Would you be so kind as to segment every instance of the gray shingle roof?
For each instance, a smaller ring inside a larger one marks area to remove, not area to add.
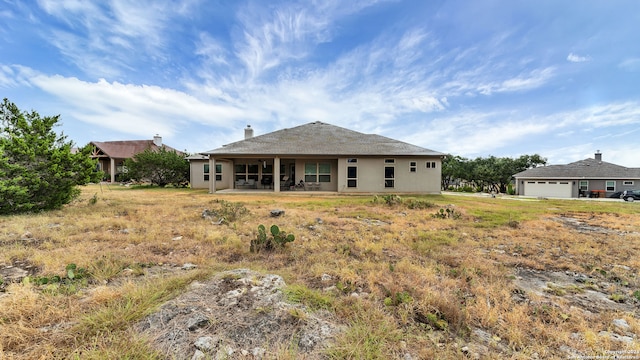
[[[596,160],[592,158],[578,161],[564,165],[557,165],[543,166],[529,169],[514,175],[517,178],[564,178],[568,179],[587,178],[618,179],[640,179],[640,168],[629,168],[614,164]]]
[[[365,134],[318,121],[291,128],[287,128],[225,145],[220,148],[201,153],[220,156],[233,155],[311,155],[354,156],[358,155],[399,156],[407,155],[418,156],[442,156],[442,153],[378,135],[374,134]]]

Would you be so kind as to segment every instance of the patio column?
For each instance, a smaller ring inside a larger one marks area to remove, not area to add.
[[[114,184],[115,182],[115,173],[116,171],[115,160],[114,158],[110,158],[110,167],[111,183]]]
[[[213,194],[214,193],[216,192],[216,175],[215,164],[215,160],[210,154],[209,157],[209,193]]]
[[[280,192],[280,176],[281,178],[280,169],[280,158],[275,156],[274,160],[274,164],[273,175],[274,175],[273,180],[274,192]]]

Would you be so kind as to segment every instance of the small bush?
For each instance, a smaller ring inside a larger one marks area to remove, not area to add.
[[[447,218],[454,219],[458,219],[462,216],[461,215],[460,213],[451,208],[440,208],[439,211],[432,215],[433,218],[444,219],[449,219]]]
[[[249,214],[249,210],[241,203],[236,203],[230,202],[223,200],[216,199],[213,203],[217,206],[213,210],[205,209],[202,214],[203,218],[213,219],[220,224],[227,224],[235,221]]]
[[[46,285],[46,287],[42,290],[47,293],[56,294],[64,294],[68,295],[76,293],[79,289],[79,287],[87,286],[90,275],[86,268],[79,268],[76,264],[70,263],[65,268],[65,275],[63,276],[56,275],[34,276],[24,277],[23,282],[30,283],[40,286]]]
[[[399,291],[401,292],[397,292],[394,294],[388,294],[388,295],[384,300],[384,304],[387,306],[397,306],[404,303],[410,303],[414,300],[413,299],[410,294],[406,291]]]
[[[410,209],[423,209],[430,208],[436,205],[426,200],[408,199],[404,199],[399,196],[394,194],[389,195],[375,195],[372,201],[375,204],[384,204],[388,206],[403,205]]]
[[[267,234],[265,226],[261,224],[258,227],[258,234],[256,239],[251,240],[250,251],[258,253],[262,250],[268,251],[273,250],[276,246],[283,247],[289,242],[293,242],[295,240],[295,236],[292,234],[288,234],[280,230],[277,225],[272,225],[270,228],[270,236]]]
[[[373,203],[383,203],[389,206],[397,205],[402,203],[403,202],[401,197],[397,195],[393,194],[388,194],[390,195],[376,195],[374,196]]]
[[[410,200],[406,201],[406,206],[410,209],[424,209],[431,208],[436,206],[435,204],[425,200],[408,199]]]
[[[446,320],[441,318],[442,317],[437,314],[431,313],[427,313],[427,314],[423,316],[425,317],[420,319],[424,321],[424,323],[425,323],[430,325],[437,330],[441,330],[443,331],[447,329],[448,328],[448,324]]]

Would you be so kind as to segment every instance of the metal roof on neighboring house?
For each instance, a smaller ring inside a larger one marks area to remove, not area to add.
[[[590,178],[613,179],[640,179],[640,168],[629,168],[591,158],[590,158],[563,165],[554,165],[544,166],[528,169],[513,176],[516,178],[542,178],[569,179]]]
[[[157,150],[162,147],[169,151],[176,151],[179,155],[184,153],[169,146],[162,144],[158,147],[154,142],[154,140],[131,140],[129,141],[110,141],[102,142],[92,141],[90,144],[94,145],[98,150],[108,157],[113,158],[121,158],[119,159],[131,158],[135,155],[148,149]],[[102,157],[98,154],[94,154],[94,157]]]
[[[375,134],[365,134],[322,122],[317,121],[295,127],[284,129],[238,141],[213,150],[207,151],[201,154],[220,156],[245,155],[306,155],[347,156],[365,155],[378,156],[442,156],[446,154]]]

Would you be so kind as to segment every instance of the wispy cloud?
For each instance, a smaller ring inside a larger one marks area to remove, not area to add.
[[[523,111],[511,110],[477,111],[473,110],[457,112],[453,115],[436,116],[430,121],[419,126],[413,126],[404,132],[403,139],[408,142],[468,157],[482,156],[481,154],[504,152],[506,147],[517,148],[516,144],[529,142],[530,152],[537,153],[545,151],[544,156],[550,156],[557,164],[567,159],[581,159],[577,155],[596,150],[592,148],[597,145],[599,136],[609,137],[628,133],[640,127],[640,102],[629,101],[603,104],[557,112],[546,115],[527,114]],[[629,142],[627,136],[616,144],[618,149],[630,148],[640,148],[640,144],[636,145],[634,141]],[[552,147],[548,144],[570,144],[577,153],[566,152],[561,156],[560,148]],[[531,140],[539,136],[544,137],[536,140],[532,145]],[[545,149],[559,149],[554,151]]]
[[[86,82],[78,79],[44,75],[29,69],[22,69],[31,85],[51,94],[58,96],[58,100],[64,103],[69,110],[65,113],[78,120],[118,131],[125,129],[128,133],[148,137],[151,130],[170,136],[180,131],[180,127],[189,121],[227,129],[233,121],[244,119],[244,114],[240,109],[227,105],[216,105],[203,102],[183,92],[154,86],[123,84],[102,79],[96,82]]]
[[[165,57],[164,53],[166,29],[172,17],[180,14],[181,6],[170,3],[151,1],[140,1],[118,0],[99,3],[70,0],[57,1],[49,0],[39,0],[38,4],[46,13],[64,22],[67,27],[60,27],[41,32],[41,36],[45,38],[76,66],[92,77],[117,77],[133,67],[136,57],[145,56],[158,61]]]
[[[569,53],[566,59],[568,60],[566,61],[577,63],[590,61],[591,60],[589,56],[581,56],[573,53]]]
[[[640,72],[640,58],[627,58],[618,64],[618,67],[626,71],[633,72]]]
[[[540,87],[547,83],[554,75],[555,71],[554,66],[541,69],[535,69],[525,74],[505,80],[498,84],[489,84],[480,92],[484,94],[490,94],[493,92],[511,92],[528,90]]]

